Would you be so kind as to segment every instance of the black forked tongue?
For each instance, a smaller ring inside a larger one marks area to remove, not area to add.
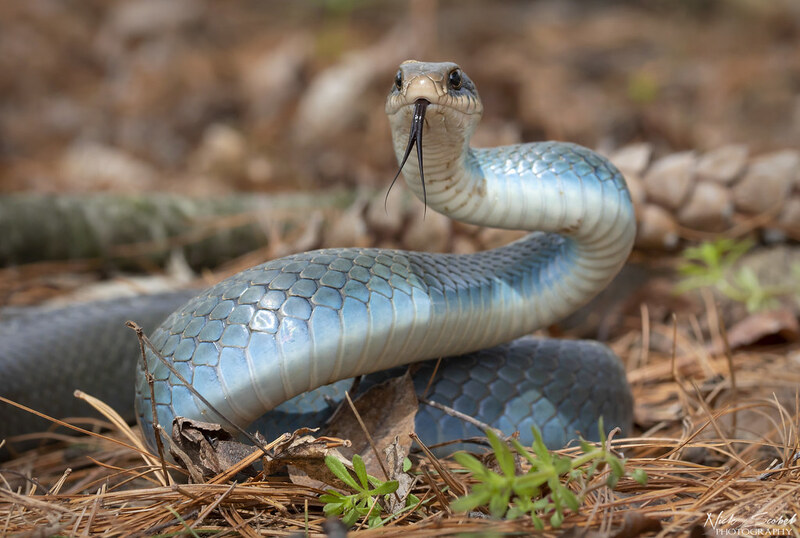
[[[427,199],[423,167],[423,157],[422,140],[424,121],[426,109],[430,102],[424,99],[418,99],[415,103],[414,112],[407,145],[405,152],[397,173],[394,177],[387,192],[385,199],[385,208],[388,195],[400,174],[415,144],[416,143],[419,171],[423,193],[424,211],[423,218],[427,208]]]

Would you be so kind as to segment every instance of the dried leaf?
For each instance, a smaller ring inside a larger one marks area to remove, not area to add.
[[[790,342],[797,341],[800,334],[800,326],[797,319],[788,307],[775,310],[765,311],[752,314],[732,326],[728,331],[728,343],[733,349],[758,343],[767,339]]]

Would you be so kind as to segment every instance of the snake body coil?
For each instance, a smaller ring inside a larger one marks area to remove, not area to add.
[[[399,161],[412,160],[404,175],[408,186],[433,209],[465,222],[505,228],[540,230],[500,249],[469,255],[436,254],[377,249],[336,249],[307,252],[271,261],[233,276],[208,290],[171,315],[152,336],[152,341],[173,367],[225,417],[217,416],[153,355],[149,356],[159,423],[170,424],[174,415],[247,426],[267,411],[302,393],[333,382],[426,359],[463,354],[509,342],[572,312],[605,287],[627,258],[635,235],[634,211],[622,176],[608,161],[578,145],[552,142],[483,149],[469,149],[469,139],[481,115],[482,105],[472,82],[455,64],[407,62],[401,66],[386,105]],[[514,412],[494,411],[511,432],[532,420],[545,427],[550,444],[564,443],[578,425],[586,436],[595,432],[585,427],[606,410],[605,424],[627,426],[630,421],[630,397],[621,369],[593,344],[577,343],[572,361],[528,365],[530,377],[548,380],[546,387],[562,387],[559,406],[526,386],[509,405]],[[152,437],[150,390],[141,370],[137,378],[136,414],[145,431]],[[497,385],[494,403],[510,401],[501,384]],[[597,397],[597,384],[606,386],[605,402]],[[609,372],[595,380],[583,372]],[[417,144],[417,155],[410,155],[413,142]],[[524,379],[507,379],[509,386]],[[422,431],[436,428],[422,423]]]
[[[561,446],[578,432],[596,439],[598,417],[603,416],[607,428],[631,426],[631,396],[621,364],[608,348],[597,343],[533,339],[524,336],[571,313],[605,287],[627,258],[636,232],[633,208],[623,177],[607,160],[575,144],[548,142],[472,150],[468,145],[483,108],[472,81],[454,63],[402,63],[386,103],[395,148],[407,185],[434,210],[471,224],[535,231],[525,238],[498,249],[469,255],[436,254],[380,249],[329,249],[287,256],[239,273],[195,297],[170,315],[150,338],[175,371],[225,416],[219,416],[193,395],[176,374],[149,352],[147,365],[154,378],[154,402],[141,367],[136,375],[135,415],[153,444],[152,405],[156,406],[159,423],[168,426],[176,415],[245,427],[264,415],[258,426],[268,437],[299,426],[317,425],[330,410],[329,396],[336,400],[348,386],[347,377],[385,371],[416,361],[447,356],[428,397],[510,432],[520,430],[523,441],[530,441],[530,424],[539,425],[549,446]],[[36,407],[55,397],[47,392],[29,396],[37,371],[74,362],[83,365],[80,388],[91,393],[99,383],[131,383],[123,374],[95,379],[96,371],[118,371],[110,359],[126,352],[126,365],[136,360],[136,348],[121,341],[91,353],[71,353],[70,332],[85,342],[93,342],[92,326],[75,324],[86,307],[74,306],[39,323],[34,320],[0,323],[0,337],[16,345],[0,345],[0,375],[0,394]],[[428,443],[479,434],[474,427],[424,406],[417,417],[417,432]],[[29,342],[58,326],[63,332],[59,345],[38,349]],[[0,420],[0,437],[23,431],[17,422],[5,427]],[[433,368],[424,365],[414,381],[425,386]],[[66,401],[49,402],[67,412]]]

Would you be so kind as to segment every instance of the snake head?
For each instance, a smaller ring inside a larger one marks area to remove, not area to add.
[[[399,66],[386,102],[386,112],[389,118],[399,168],[390,186],[390,190],[411,155],[415,144],[418,173],[422,188],[423,200],[427,206],[423,159],[423,132],[428,139],[426,147],[432,150],[439,158],[463,154],[482,114],[483,106],[474,84],[458,65],[452,62],[431,63],[408,60]],[[406,181],[416,181],[412,173],[406,175]]]
[[[400,65],[387,98],[385,110],[390,118],[399,114],[407,120],[411,120],[411,111],[418,100],[427,100],[431,106],[431,113],[439,108],[452,109],[449,117],[476,116],[470,120],[476,124],[483,110],[483,106],[475,86],[471,79],[455,62],[421,62],[414,60],[407,60]]]

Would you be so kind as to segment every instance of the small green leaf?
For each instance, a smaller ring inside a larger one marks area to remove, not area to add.
[[[542,437],[540,432],[536,426],[532,426],[531,430],[534,438],[534,441],[532,445],[532,449],[542,462],[550,464],[551,460],[551,455],[543,441]]]
[[[492,491],[488,490],[477,490],[476,487],[471,494],[461,497],[450,503],[450,507],[457,512],[467,512],[472,510],[489,502],[492,497]]]
[[[506,444],[491,430],[487,430],[486,435],[494,452],[498,464],[503,473],[508,477],[514,477],[516,473],[516,469],[513,454]]]
[[[490,514],[494,517],[499,518],[505,515],[507,510],[511,492],[507,490],[493,495],[490,500],[489,505]]]
[[[326,455],[325,460],[326,466],[330,469],[333,474],[343,482],[356,491],[360,489],[358,485],[342,462],[330,455]]]
[[[344,496],[339,493],[329,489],[329,493],[324,494],[319,497],[319,501],[326,503],[336,503],[341,502]]]
[[[560,476],[568,473],[571,469],[571,459],[566,457],[554,456],[553,461],[553,465],[555,473]]]
[[[541,519],[534,514],[531,514],[531,518],[534,526],[537,530],[544,530],[544,525]]]
[[[453,457],[458,463],[476,475],[485,475],[489,470],[475,457],[465,452],[456,452]]]
[[[606,483],[608,487],[612,489],[616,487],[616,485],[618,482],[619,478],[616,474],[612,472],[613,473],[609,473]]]
[[[411,460],[407,457],[405,457],[403,461],[403,465],[402,468],[403,472],[407,472],[412,468],[412,464]]]
[[[631,474],[632,478],[641,485],[646,485],[648,481],[648,477],[646,472],[641,469],[635,469]]]
[[[353,456],[352,462],[354,470],[361,484],[362,490],[366,490],[369,486],[368,476],[364,462],[360,455],[357,454]]]
[[[618,478],[624,476],[625,472],[623,462],[618,458],[610,454],[606,457],[606,461],[609,465],[611,469],[612,474]]]
[[[537,466],[538,461],[530,452],[527,448],[520,443],[517,439],[512,437],[510,441],[514,449],[518,454],[526,459],[530,463],[534,466]]]
[[[352,510],[344,515],[342,519],[342,523],[348,528],[352,527],[356,522],[360,516],[359,512]]]
[[[561,491],[561,495],[565,504],[574,512],[579,512],[580,502],[577,496],[569,489],[565,487]]]
[[[562,513],[561,512],[557,510],[551,517],[550,519],[551,525],[555,528],[560,528],[564,518]]]
[[[399,485],[398,481],[392,480],[380,484],[377,488],[370,491],[369,494],[377,496],[390,494],[395,492],[398,489]]]

